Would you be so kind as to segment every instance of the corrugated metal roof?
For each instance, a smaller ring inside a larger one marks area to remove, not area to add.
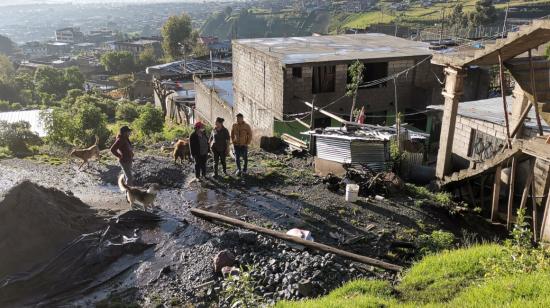
[[[8,123],[12,123],[22,121],[28,122],[31,126],[31,131],[35,132],[41,137],[47,136],[47,132],[46,132],[44,127],[43,122],[40,117],[40,113],[44,110],[28,110],[24,111],[20,111],[4,112],[0,113],[0,121],[7,121]],[[46,110],[47,113],[50,110]]]
[[[504,126],[505,125],[504,110],[501,97],[487,99],[474,101],[462,102],[458,103],[458,115],[489,122]],[[532,107],[524,123],[528,128],[536,128],[537,126],[535,110]],[[428,109],[444,111],[444,105],[431,105],[426,108]],[[509,113],[512,109],[513,96],[509,96],[506,99]],[[542,124],[544,131],[550,131],[550,126],[541,119]]]

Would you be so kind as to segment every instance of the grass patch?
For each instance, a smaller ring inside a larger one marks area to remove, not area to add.
[[[433,193],[429,191],[426,187],[413,185],[415,184],[405,183],[405,190],[412,196],[420,199],[424,199],[432,201],[445,206],[448,206],[452,204],[452,197],[450,193],[444,192]]]
[[[63,164],[67,162],[65,158],[48,154],[39,154],[27,157],[27,159],[39,162],[44,164],[48,164],[54,166],[58,166]]]
[[[328,307],[383,307],[396,305],[397,301],[392,296],[392,288],[388,281],[374,280],[367,280],[362,279],[350,282],[328,294],[327,296],[317,299],[293,302],[289,301],[284,301],[277,303],[275,307],[277,308]]]
[[[407,271],[397,288],[403,300],[419,303],[435,303],[447,301],[453,298],[459,290],[467,287],[475,282],[480,280],[485,276],[487,269],[482,263],[482,261],[492,257],[504,257],[504,251],[502,246],[494,245],[479,245],[471,248],[446,251],[436,255],[431,255],[426,257]]]
[[[12,158],[13,156],[13,155],[10,150],[6,147],[0,147],[0,159]]]

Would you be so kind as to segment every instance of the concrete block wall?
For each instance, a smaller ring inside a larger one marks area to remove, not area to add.
[[[463,116],[457,115],[457,119],[455,127],[455,132],[454,136],[452,153],[462,158],[467,159],[469,150],[471,146],[471,139],[470,141],[472,130],[474,129],[502,140],[506,140],[506,130],[505,126]]]
[[[217,117],[221,117],[225,119],[224,125],[230,129],[235,120],[235,114],[233,108],[226,103],[223,99],[219,97],[217,93],[213,92],[211,98],[210,92],[210,88],[203,83],[199,77],[195,77],[195,89],[196,93],[195,100],[195,114],[200,120],[208,122],[209,124],[214,125],[215,120]]]

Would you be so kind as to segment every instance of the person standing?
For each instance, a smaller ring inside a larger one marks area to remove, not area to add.
[[[250,127],[244,120],[243,115],[239,113],[236,118],[238,123],[233,124],[231,132],[231,139],[234,146],[236,164],[237,168],[236,174],[239,175],[242,173],[247,174],[248,158],[248,147],[252,140],[252,132]],[[241,168],[241,157],[244,163],[242,170]]]
[[[120,165],[124,174],[126,184],[129,186],[133,185],[132,163],[133,161],[133,150],[132,145],[129,139],[131,133],[131,129],[127,126],[122,126],[120,129],[115,141],[111,147],[110,150],[113,155],[117,157]]]
[[[197,179],[200,179],[202,174],[202,177],[206,177],[206,166],[208,155],[209,149],[209,145],[208,138],[205,132],[205,128],[202,122],[197,122],[194,127],[194,132],[190,136],[190,149],[192,157],[195,161],[195,174]]]
[[[230,136],[229,131],[225,128],[223,124],[225,119],[218,117],[215,122],[215,126],[213,130],[210,138],[211,148],[213,153],[214,159],[214,176],[217,177],[218,175],[218,165],[221,160],[222,167],[223,173],[227,175],[226,158],[229,153]]]

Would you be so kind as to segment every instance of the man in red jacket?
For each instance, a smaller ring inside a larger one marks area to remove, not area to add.
[[[122,168],[125,178],[126,183],[129,187],[133,185],[132,165],[133,159],[133,150],[132,145],[129,139],[131,130],[128,126],[122,126],[113,145],[112,145],[110,149],[113,155],[117,157]]]

